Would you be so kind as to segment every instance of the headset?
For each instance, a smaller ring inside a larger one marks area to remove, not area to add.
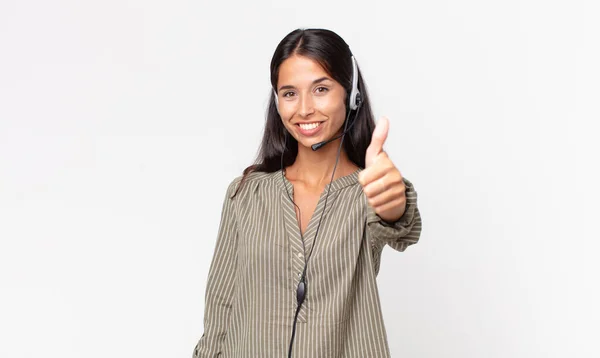
[[[309,259],[312,255],[312,251],[316,245],[317,236],[323,216],[325,212],[330,189],[338,162],[345,135],[356,121],[363,102],[361,95],[358,89],[358,71],[356,61],[353,55],[351,55],[353,73],[352,74],[352,86],[350,94],[348,97],[348,107],[344,130],[340,135],[325,141],[314,144],[311,147],[314,152],[328,143],[333,141],[341,137],[340,145],[339,146],[334,167],[326,196],[324,205],[315,234],[311,251],[307,257],[304,246],[304,238],[302,237],[305,264],[303,270],[300,281],[298,285],[296,293],[297,305],[294,318],[291,338],[288,353],[288,358],[292,358],[292,351],[295,334],[298,315],[306,295],[307,286],[306,283],[306,273]],[[285,133],[284,148],[281,155],[281,169],[282,179],[285,183],[285,179],[283,171],[283,160],[287,142],[288,133]],[[278,97],[275,89],[273,89],[275,104],[278,112],[280,116],[278,101]],[[348,127],[348,119],[352,111],[355,111],[354,120]],[[290,200],[299,211],[301,210],[292,199],[285,185],[287,193]],[[301,226],[301,221],[300,223],[299,231]]]

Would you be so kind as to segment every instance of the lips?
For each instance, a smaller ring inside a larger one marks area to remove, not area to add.
[[[320,132],[322,125],[323,127],[323,122],[313,122],[311,123],[299,123],[295,125],[298,127],[300,133],[305,136],[312,136]]]

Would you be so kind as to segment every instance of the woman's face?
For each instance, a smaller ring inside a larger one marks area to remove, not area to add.
[[[280,66],[277,87],[279,110],[284,126],[301,145],[309,147],[313,144],[329,139],[341,132],[346,113],[345,96],[345,89],[336,81],[315,61],[306,57],[295,55],[282,62]]]

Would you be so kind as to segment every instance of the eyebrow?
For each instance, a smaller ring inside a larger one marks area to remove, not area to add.
[[[322,82],[326,80],[332,80],[328,77],[322,77],[317,79],[312,82],[312,85]],[[284,85],[286,86],[281,86],[278,91],[280,91],[286,89],[292,89],[295,87],[291,85]]]

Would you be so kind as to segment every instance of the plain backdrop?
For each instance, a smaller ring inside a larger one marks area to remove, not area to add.
[[[378,282],[392,357],[599,357],[600,298],[598,152],[600,82],[599,9],[595,1],[510,0],[489,2],[476,0],[288,2],[145,1],[1,0],[0,5],[0,358],[190,357],[203,331],[204,293],[226,186],[254,160],[261,137],[270,88],[268,67],[275,47],[286,34],[298,27],[321,27],[336,31],[351,46],[368,86],[376,115],[390,118],[390,133],[384,148],[400,170],[416,187],[423,224],[421,242],[401,253],[385,247]]]

